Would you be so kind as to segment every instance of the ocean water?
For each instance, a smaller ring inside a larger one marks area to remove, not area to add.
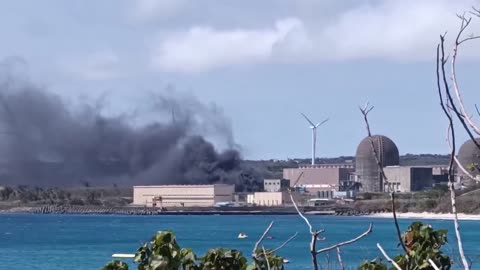
[[[274,239],[266,239],[263,244],[267,248],[276,247],[293,234],[299,232],[298,237],[284,248],[280,250],[279,254],[289,259],[290,263],[286,265],[286,269],[311,269],[311,262],[308,251],[310,238],[306,224],[297,216],[276,216],[272,215],[258,216],[124,216],[117,215],[0,215],[0,269],[11,270],[37,269],[44,270],[82,270],[99,269],[110,260],[113,253],[133,253],[144,241],[148,241],[156,231],[170,229],[175,231],[180,247],[192,247],[198,255],[203,255],[209,247],[225,247],[239,249],[248,258],[255,243],[271,220],[276,221],[270,234]],[[393,222],[389,219],[357,217],[315,216],[309,218],[315,227],[327,230],[322,234],[327,240],[318,243],[318,247],[325,247],[337,242],[352,238],[366,230],[371,221],[373,225],[373,232],[358,242],[342,248],[342,257],[347,269],[355,269],[363,259],[372,259],[382,256],[375,245],[378,241],[392,257],[401,251],[397,244]],[[473,269],[480,269],[480,221],[461,221],[462,234],[467,255],[473,262]],[[449,242],[443,251],[455,258],[456,265],[455,269],[459,269],[458,257],[455,250],[456,244],[452,221],[423,220],[437,228],[449,229]],[[319,256],[319,263],[325,270],[329,264],[331,269],[338,269],[336,251],[329,254]],[[400,220],[401,229],[404,230],[412,220]],[[236,238],[240,232],[246,233],[249,237],[245,239]],[[133,270],[134,264],[130,262]]]

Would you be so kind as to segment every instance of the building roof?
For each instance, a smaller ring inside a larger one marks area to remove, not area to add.
[[[383,167],[395,165],[399,165],[399,152],[397,147],[391,139],[382,135],[372,135],[374,136],[364,138],[357,147],[355,169],[356,173],[359,177],[359,182],[361,183],[363,191],[372,192],[378,192],[383,190],[383,182],[374,152],[372,148],[372,142],[378,157],[379,161],[382,166]]]
[[[460,163],[464,168],[468,170],[469,165],[474,164],[480,165],[480,150],[473,141],[474,140],[468,140],[459,148],[458,155],[458,159]],[[477,168],[471,172],[474,176],[479,174],[480,173]],[[480,138],[476,138],[476,142],[480,143]]]
[[[196,184],[194,185],[190,184],[186,184],[184,185],[151,185],[137,186],[133,186],[133,188],[155,188],[170,187],[175,188],[179,187],[190,188],[207,187],[220,186],[234,186],[234,184]]]
[[[356,167],[360,163],[374,163],[376,168],[377,164],[372,150],[371,141],[373,141],[374,146],[379,156],[381,162],[384,167],[386,166],[399,165],[399,152],[397,147],[393,141],[389,138],[385,136],[381,135],[374,135],[371,137],[365,137],[360,143],[357,148],[356,155]]]
[[[307,164],[301,165],[297,168],[302,169],[306,169],[304,168],[310,169],[314,169],[333,168],[354,168],[354,167],[353,163],[336,163],[334,164],[314,164],[316,165]]]

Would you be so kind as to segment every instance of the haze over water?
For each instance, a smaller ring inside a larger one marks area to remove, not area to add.
[[[1,269],[16,270],[31,269],[62,270],[66,269],[79,270],[99,269],[110,260],[113,253],[134,253],[143,241],[148,241],[156,231],[171,229],[175,231],[180,247],[192,247],[198,256],[202,256],[208,248],[223,247],[239,249],[249,258],[254,244],[271,220],[276,221],[270,235],[275,238],[265,240],[264,244],[266,248],[275,248],[298,230],[299,236],[278,253],[289,259],[290,263],[286,265],[286,269],[312,269],[308,251],[310,238],[305,223],[297,216],[275,216],[271,215],[259,216],[145,216],[91,215],[87,216],[67,215],[0,215],[0,261]],[[375,245],[378,241],[392,257],[401,251],[397,246],[393,222],[389,219],[357,217],[313,216],[309,218],[315,227],[327,229],[323,236],[328,239],[319,243],[318,247],[325,247],[340,241],[348,240],[365,231],[368,227],[369,222],[373,222],[373,232],[355,244],[342,248],[343,260],[348,269],[355,269],[363,259],[372,259],[381,255]],[[476,229],[480,225],[480,221],[461,221],[462,234],[467,255],[473,262],[473,268],[480,267],[480,247],[478,243],[480,239],[480,232]],[[443,249],[448,255],[455,254],[456,239],[453,232],[453,221],[425,220],[436,229],[444,228],[448,229],[448,245]],[[331,269],[338,269],[336,255],[333,251],[330,255]],[[399,220],[401,228],[404,231],[413,220]],[[236,238],[240,232],[246,233],[249,237],[245,239]],[[327,260],[326,256],[319,256],[319,262],[324,265]],[[452,269],[459,269],[457,262]]]

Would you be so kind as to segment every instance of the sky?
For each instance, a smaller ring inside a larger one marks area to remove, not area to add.
[[[311,157],[311,130],[300,114],[305,113],[315,122],[330,118],[318,131],[317,157],[332,157],[355,154],[356,146],[367,133],[358,106],[368,101],[376,107],[370,114],[372,133],[386,135],[395,141],[401,154],[414,153],[445,153],[449,151],[445,139],[447,122],[441,111],[436,93],[435,64],[435,51],[440,35],[447,31],[447,50],[451,53],[452,41],[460,22],[456,15],[469,11],[472,6],[480,7],[480,0],[410,0],[398,1],[376,0],[276,0],[248,1],[224,0],[102,0],[43,1],[20,0],[0,2],[0,59],[7,62],[20,59],[18,68],[36,83],[69,99],[101,96],[108,93],[111,111],[126,111],[137,105],[150,93],[172,86],[179,91],[193,95],[207,104],[216,104],[230,120],[236,143],[240,146],[245,159],[278,159]],[[458,76],[465,102],[470,111],[474,113],[474,105],[480,98],[476,80],[480,63],[479,41],[464,44],[459,54]],[[480,18],[474,19],[468,31],[480,33]],[[463,143],[467,137],[462,132],[457,143]]]

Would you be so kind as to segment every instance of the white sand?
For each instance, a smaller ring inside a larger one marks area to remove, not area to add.
[[[402,219],[436,219],[453,220],[453,214],[449,213],[431,213],[427,212],[419,213],[413,213],[410,212],[406,213],[397,213],[397,218]],[[458,215],[458,219],[461,220],[480,220],[480,215],[475,215],[459,213]],[[377,214],[366,215],[367,217],[382,218],[393,218],[393,217],[392,213],[375,213]]]

